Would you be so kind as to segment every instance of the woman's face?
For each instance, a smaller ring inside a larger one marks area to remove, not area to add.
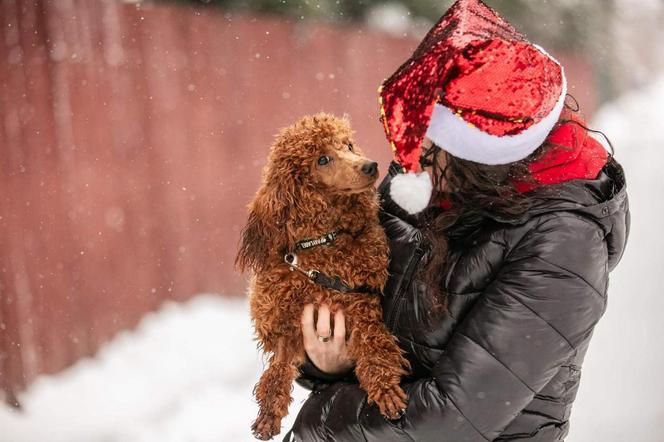
[[[428,172],[430,178],[435,186],[434,175],[439,174],[446,168],[446,158],[445,151],[439,146],[434,146],[433,141],[425,137],[421,145],[421,154],[420,161],[421,171],[425,171]],[[437,190],[442,190],[446,184],[446,180],[441,175],[439,185],[442,188]],[[434,169],[434,163],[436,166]]]

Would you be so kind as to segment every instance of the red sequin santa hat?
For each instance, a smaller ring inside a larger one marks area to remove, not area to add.
[[[381,117],[397,161],[408,171],[416,171],[420,154],[420,146],[425,136],[454,156],[479,163],[493,165],[510,163],[526,158],[542,144],[560,116],[566,95],[566,80],[562,66],[541,48],[528,42],[516,29],[480,0],[458,0],[429,32],[412,56],[380,88]],[[402,197],[411,213],[422,210],[423,198],[421,188],[416,196],[405,193]],[[414,178],[403,176],[400,180],[416,182]],[[424,178],[419,176],[420,186],[425,185]]]

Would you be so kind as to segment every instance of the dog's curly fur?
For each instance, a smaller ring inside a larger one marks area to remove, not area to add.
[[[306,360],[300,321],[304,305],[325,303],[344,310],[350,355],[356,363],[355,372],[362,388],[367,392],[369,403],[376,403],[383,415],[393,419],[405,406],[406,395],[399,386],[400,379],[410,368],[394,338],[384,326],[379,295],[363,293],[341,293],[316,284],[297,271],[292,271],[284,261],[285,253],[292,252],[299,240],[315,238],[332,231],[342,231],[332,245],[316,247],[298,252],[300,266],[340,278],[351,287],[367,286],[378,292],[382,291],[387,275],[388,253],[387,240],[378,220],[378,198],[373,185],[378,175],[361,170],[367,161],[353,144],[348,120],[322,113],[304,118],[278,134],[263,172],[262,184],[250,205],[248,221],[244,229],[236,263],[239,270],[253,270],[250,287],[250,308],[259,345],[269,355],[269,366],[254,389],[259,406],[259,416],[251,427],[256,437],[266,440],[279,433],[281,420],[287,413],[292,383],[299,373],[298,367]],[[321,165],[317,162],[322,155],[331,159],[330,164]]]

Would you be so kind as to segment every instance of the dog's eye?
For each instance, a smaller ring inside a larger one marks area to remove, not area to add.
[[[318,164],[322,166],[327,165],[331,160],[329,156],[324,156],[326,155],[322,156],[318,159]]]
[[[348,143],[348,147],[349,151],[353,152],[353,145],[352,143]]]

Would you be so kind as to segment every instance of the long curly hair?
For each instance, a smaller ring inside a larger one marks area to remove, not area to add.
[[[570,147],[552,143],[548,139],[530,155],[522,160],[503,165],[487,165],[461,159],[433,146],[434,152],[432,177],[434,184],[433,204],[420,216],[420,227],[431,246],[429,263],[419,270],[419,278],[429,286],[437,288],[439,292],[431,291],[429,294],[426,323],[447,310],[447,298],[444,288],[443,280],[444,274],[442,270],[448,255],[449,242],[464,239],[470,231],[479,228],[482,222],[486,221],[488,213],[493,218],[507,221],[519,219],[530,210],[536,197],[541,197],[547,190],[545,186],[534,191],[522,193],[517,190],[514,182],[535,183],[528,167],[539,160],[552,149],[568,149]],[[605,138],[611,150],[609,157],[613,157],[613,147],[609,139],[601,132],[586,127],[580,118],[572,118],[579,109],[578,104],[574,98],[568,95],[573,101],[574,105],[566,105],[552,132],[565,124],[577,124],[587,131],[600,134]],[[448,201],[452,207],[446,209],[441,209],[435,201]],[[444,169],[439,166],[438,155],[445,155]]]

